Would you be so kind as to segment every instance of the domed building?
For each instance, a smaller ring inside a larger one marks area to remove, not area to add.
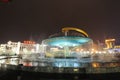
[[[62,58],[66,57],[64,58],[71,57],[82,57],[86,55],[87,56],[91,55],[90,54],[89,52],[92,46],[93,40],[89,38],[88,34],[84,31],[80,29],[76,28],[68,27],[64,28],[62,28],[62,32],[60,33],[55,34],[51,35],[50,35],[48,39],[43,40],[42,44],[46,45],[45,52],[44,52],[46,55],[46,57],[64,57]]]
[[[80,60],[78,59],[85,57],[90,57],[91,55],[90,51],[92,47],[93,40],[90,38],[89,38],[88,34],[84,31],[80,29],[71,27],[64,27],[66,28],[62,28],[62,32],[60,33],[54,34],[49,36],[49,38],[42,41],[42,45],[44,45],[44,48],[45,58],[52,59],[52,61],[50,60],[48,60],[52,62],[52,66],[57,67],[80,67],[80,62],[79,62]],[[88,61],[90,61],[89,59]]]

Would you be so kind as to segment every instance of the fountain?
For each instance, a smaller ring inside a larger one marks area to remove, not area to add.
[[[80,67],[80,65],[79,61],[81,61],[81,62],[83,61],[79,60],[80,58],[85,57],[90,57],[91,54],[89,52],[92,46],[93,41],[91,41],[93,40],[89,38],[87,33],[86,32],[82,30],[77,28],[67,27],[66,28],[62,28],[62,33],[58,33],[60,34],[49,36],[51,37],[42,41],[42,44],[45,45],[44,50],[45,58],[50,58],[48,59],[52,58],[54,61],[52,66],[59,67]],[[88,53],[84,53],[83,55],[83,50],[86,51],[88,51]],[[90,61],[89,59],[88,61]]]
[[[85,49],[89,51],[89,50],[92,45],[92,41],[93,43],[92,39],[89,38],[87,33],[80,29],[76,28],[66,27],[68,28],[64,28],[62,29],[63,35],[58,34],[57,36],[52,36],[51,38],[44,40],[43,40],[42,44],[46,45],[46,49],[45,51],[46,57],[67,57],[65,58],[70,57],[75,57],[73,56],[77,55],[77,52],[79,55],[80,50],[81,50]],[[71,31],[73,30],[73,32],[69,32]],[[81,57],[80,55],[79,57]]]
[[[101,53],[100,55],[96,53],[97,54],[93,60],[92,55],[92,53],[90,52],[92,48],[93,41],[88,35],[86,32],[80,29],[71,27],[64,27],[66,28],[62,28],[62,32],[60,33],[54,34],[49,36],[49,38],[42,41],[41,53],[35,54],[30,55],[27,60],[23,59],[20,59],[24,62],[17,66],[15,65],[7,65],[7,68],[11,70],[18,71],[17,73],[22,73],[22,76],[33,76],[33,74],[38,75],[45,76],[45,77],[47,76],[52,77],[50,76],[59,77],[64,76],[68,77],[75,76],[82,77],[86,77],[87,74],[89,77],[98,78],[98,77],[101,78],[101,76],[108,78],[108,77],[112,77],[112,78],[117,76],[118,78],[120,71],[120,62],[115,60],[113,60],[113,56],[110,53],[108,56],[108,53]]]

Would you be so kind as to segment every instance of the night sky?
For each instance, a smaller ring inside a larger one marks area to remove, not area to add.
[[[117,39],[118,43],[120,43],[119,41],[120,39],[120,14],[120,1],[118,0],[13,0],[9,3],[4,4],[0,4],[0,43],[3,43],[9,41],[7,40],[18,41],[29,40],[31,37],[36,40],[39,41],[46,38],[50,35],[56,33],[61,32],[61,28],[66,27],[73,27],[80,28],[87,32],[91,38],[95,41],[99,41],[103,42],[105,38],[113,38]]]

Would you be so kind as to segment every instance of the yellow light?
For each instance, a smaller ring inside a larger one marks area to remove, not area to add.
[[[107,39],[105,40],[106,42],[111,41],[115,41],[115,39]]]
[[[76,51],[81,51],[78,49],[76,49]]]
[[[95,67],[99,67],[99,63],[92,63],[92,66]]]
[[[105,41],[107,48],[113,48],[114,47],[113,43],[114,44],[115,39],[106,39]]]
[[[83,51],[83,49],[80,50]]]
[[[68,32],[69,30],[73,30],[77,31],[81,33],[87,37],[88,37],[88,34],[84,31],[80,29],[71,27],[64,27],[66,28],[62,28],[62,32]]]
[[[72,69],[76,72],[80,69]]]

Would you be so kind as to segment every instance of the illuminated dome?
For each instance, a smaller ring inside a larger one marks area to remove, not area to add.
[[[44,44],[51,46],[58,46],[62,47],[66,46],[70,47],[75,46],[79,46],[88,42],[92,40],[90,38],[80,37],[76,36],[78,37],[74,36],[63,36],[61,37],[57,37],[44,40]]]
[[[60,34],[55,34],[51,36],[47,39],[43,40],[42,44],[43,43],[45,46],[46,44],[45,52],[46,56],[53,57],[59,56],[68,57],[68,56],[70,57],[74,56],[75,54],[73,56],[73,52],[74,53],[78,53],[78,48],[80,52],[80,48],[81,49],[89,50],[89,47],[91,47],[93,41],[91,41],[93,40],[89,38],[87,33],[84,31],[80,29],[76,28],[66,27],[68,28],[62,28],[62,33]],[[76,51],[77,49],[77,52]]]

